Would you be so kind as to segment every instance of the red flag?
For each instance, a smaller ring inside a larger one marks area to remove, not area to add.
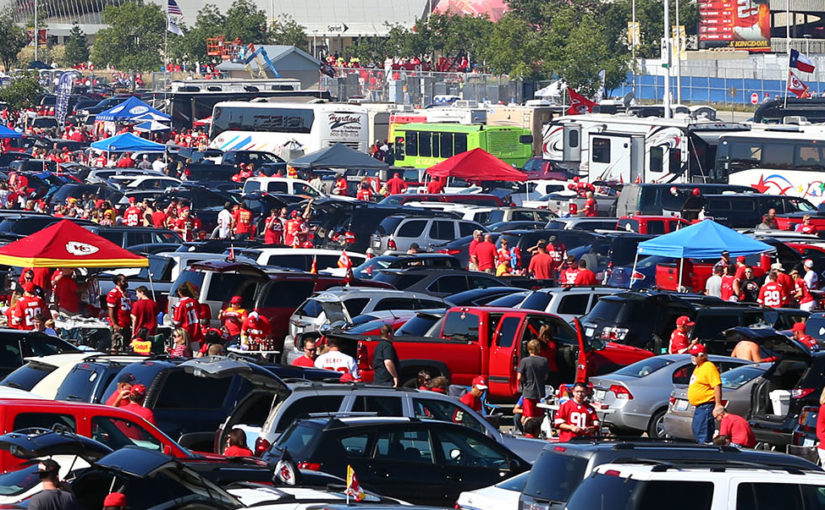
[[[349,465],[347,466],[346,489],[347,502],[351,496],[356,501],[361,501],[365,498],[365,494],[361,487],[353,468]]]
[[[801,82],[792,71],[789,71],[788,90],[799,98],[806,98],[811,97],[808,86]]]
[[[338,267],[341,268],[348,269],[352,268],[352,262],[350,258],[347,254],[345,250],[343,250],[337,262]]]
[[[571,105],[565,112],[569,115],[574,115],[592,112],[592,108],[597,104],[578,93],[573,89],[568,87],[568,92],[570,97]]]
[[[317,267],[317,257],[315,254],[313,257],[310,273],[313,274],[318,274]]]
[[[228,256],[228,260],[230,261],[234,261],[235,259],[234,246],[230,244],[230,248]]]

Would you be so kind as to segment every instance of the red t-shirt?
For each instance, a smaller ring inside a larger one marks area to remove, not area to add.
[[[728,413],[721,419],[719,434],[729,436],[731,443],[748,448],[754,448],[756,444],[755,437],[748,423],[745,419],[738,415]]]
[[[597,204],[594,198],[590,198],[585,201],[584,206],[584,215],[587,217],[597,217]]]
[[[577,404],[572,398],[562,404],[556,414],[555,425],[557,427],[562,424],[574,425],[583,428],[599,425],[599,420],[595,410],[588,404]],[[559,430],[559,442],[567,442],[574,438],[589,435],[593,435],[593,433],[585,434],[584,433],[576,434],[568,430]]]
[[[397,177],[393,177],[386,182],[386,187],[390,194],[399,194],[403,192],[407,188],[407,184],[401,179]]]
[[[252,451],[247,448],[232,445],[228,447],[224,450],[223,455],[229,457],[248,456],[252,456]]]
[[[540,252],[532,256],[529,264],[528,271],[537,279],[548,279],[551,277],[551,273],[554,262],[552,257],[549,254]]]
[[[786,273],[780,271],[777,275],[777,281],[782,287],[783,291],[782,298],[783,298],[782,302],[783,306],[789,304],[791,299],[791,293],[794,288],[794,282],[792,277]]]
[[[135,318],[135,334],[141,327],[145,327],[148,330],[150,335],[156,335],[157,323],[156,317],[157,313],[157,307],[153,300],[149,299],[139,299],[133,303],[131,313]]]
[[[590,286],[596,284],[596,279],[595,274],[590,270],[585,268],[583,269],[578,269],[576,276],[574,280],[574,285],[579,286]]]
[[[687,334],[677,329],[672,332],[670,340],[669,353],[672,354],[679,354],[679,351],[688,347],[689,345],[689,340]]]
[[[115,402],[120,393],[117,389],[106,399],[105,405],[110,406],[114,406],[114,402]],[[129,399],[125,398],[126,399],[121,399],[117,407],[124,407],[131,403]]]
[[[783,286],[777,282],[772,282],[770,281],[761,287],[758,297],[758,302],[765,306],[777,308],[781,307],[784,302],[783,296],[784,292]]]
[[[468,392],[461,397],[460,401],[472,409],[478,412],[482,412],[482,405],[481,400],[475,397],[472,392]]]
[[[497,252],[496,246],[490,242],[484,241],[477,244],[475,249],[476,251],[476,256],[478,260],[478,269],[482,271],[495,268],[495,263]]]
[[[163,211],[157,210],[152,215],[152,223],[155,228],[165,228],[165,223],[167,216]]]
[[[303,354],[302,356],[296,359],[291,363],[293,366],[308,367],[315,367],[314,361]]]
[[[70,276],[64,276],[55,282],[55,278],[62,273],[59,269],[55,271],[52,281],[53,292],[59,307],[73,313],[80,313],[80,301],[78,293],[78,286],[74,279]]]
[[[236,336],[241,334],[241,327],[247,317],[247,310],[240,308],[235,308],[231,306],[223,310],[222,315],[223,325],[230,336]]]
[[[737,277],[729,275],[724,275],[726,276],[722,276],[721,291],[721,299],[725,301],[729,301],[734,295],[734,283]]]
[[[31,330],[35,328],[33,320],[36,315],[41,314],[45,317],[49,314],[45,301],[37,296],[24,296],[17,301],[15,308],[14,316],[18,329]]]
[[[26,282],[24,277],[27,271],[32,270],[33,272],[33,276],[32,283],[45,291],[50,288],[50,279],[52,272],[50,268],[25,268],[22,273],[18,281],[22,284]]]
[[[236,221],[236,234],[249,234],[252,230],[252,212],[244,208],[240,208],[237,212]]]
[[[153,411],[138,404],[134,402],[129,401],[127,404],[120,406],[123,409],[138,415],[150,423],[156,425],[154,416]]]
[[[190,341],[202,341],[199,334],[200,330],[198,326],[198,315],[199,303],[192,298],[187,297],[181,299],[174,311],[173,320],[174,324],[186,330],[190,337]]]
[[[122,288],[115,286],[107,295],[106,301],[109,308],[115,310],[115,316],[118,327],[129,327],[131,324],[131,305],[129,297],[120,289]]]

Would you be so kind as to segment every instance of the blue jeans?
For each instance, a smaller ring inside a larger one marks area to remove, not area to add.
[[[712,443],[715,429],[715,420],[713,416],[713,412],[716,402],[712,401],[696,406],[692,422],[692,431],[698,443]]]

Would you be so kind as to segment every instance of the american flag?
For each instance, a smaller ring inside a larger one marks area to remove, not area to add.
[[[175,0],[168,0],[168,5],[167,9],[168,11],[168,15],[184,16],[183,15],[183,13],[180,8],[177,4]]]

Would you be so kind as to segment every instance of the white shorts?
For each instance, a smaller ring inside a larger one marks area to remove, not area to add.
[[[816,299],[808,302],[799,305],[800,309],[801,310],[811,312],[814,308],[816,303]]]

